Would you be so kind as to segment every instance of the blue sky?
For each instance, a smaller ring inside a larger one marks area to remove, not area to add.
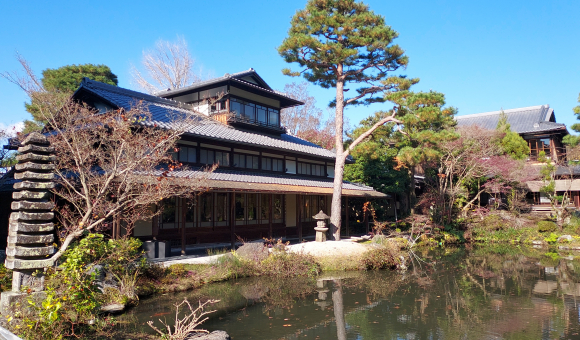
[[[459,115],[544,104],[551,104],[558,121],[570,125],[576,121],[572,112],[580,91],[580,27],[577,23],[580,12],[580,1],[398,1],[372,0],[365,2],[401,35],[396,41],[410,58],[409,67],[402,73],[422,79],[414,90],[433,90],[445,93],[448,105],[458,107]],[[2,0],[0,6],[0,71],[12,71],[20,69],[14,57],[17,51],[26,58],[39,75],[43,69],[83,63],[106,64],[119,76],[120,86],[130,88],[130,65],[139,63],[144,49],[152,48],[157,39],[173,40],[180,34],[188,41],[192,53],[206,74],[217,76],[253,68],[274,88],[282,89],[286,83],[297,80],[282,75],[280,70],[288,65],[279,57],[276,50],[287,33],[291,16],[304,5],[305,1],[119,1],[12,1]],[[0,79],[0,127],[17,123],[29,117],[23,106],[27,96],[5,79]],[[378,110],[389,108],[385,103],[348,109],[346,113],[351,123],[356,123]],[[334,92],[311,85],[310,90],[323,109],[333,97]]]

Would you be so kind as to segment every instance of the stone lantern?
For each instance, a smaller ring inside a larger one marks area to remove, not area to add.
[[[330,218],[321,210],[320,211],[320,212],[314,216],[313,217],[317,222],[317,224],[315,228],[314,228],[316,232],[316,242],[325,242],[326,240],[326,232],[328,231],[328,227],[326,225],[326,220]]]

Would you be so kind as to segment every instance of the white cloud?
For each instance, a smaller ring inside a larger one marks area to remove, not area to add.
[[[4,130],[8,132],[9,135],[14,136],[17,134],[15,133],[21,132],[24,128],[24,122],[21,121],[13,124],[7,125],[1,122],[0,123],[0,130]]]

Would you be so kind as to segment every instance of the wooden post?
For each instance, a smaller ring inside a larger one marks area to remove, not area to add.
[[[297,199],[296,209],[297,219],[297,230],[298,234],[299,242],[302,242],[302,223],[301,218],[302,218],[301,214],[302,206],[302,202],[301,195],[299,194],[296,195]]]
[[[157,215],[152,218],[152,236],[153,240],[156,240],[158,235],[159,229],[159,220],[160,216],[157,216]],[[159,205],[157,205],[156,204],[155,209],[160,209]]]
[[[348,200],[348,196],[345,196],[345,223],[346,233],[346,237],[349,237],[349,213]]]
[[[273,194],[269,194],[269,238],[272,239],[273,237]]]
[[[115,239],[120,239],[121,234],[120,231],[120,217],[118,214],[115,219],[116,223],[116,232]]]
[[[185,227],[186,207],[186,198],[181,198],[181,227],[181,255],[184,256],[186,255],[186,236]]]
[[[364,219],[366,234],[369,234],[369,220],[368,211],[364,209],[363,210],[364,215]],[[368,207],[370,204],[366,206]]]
[[[231,249],[235,251],[235,191],[230,192],[230,227],[231,245]]]

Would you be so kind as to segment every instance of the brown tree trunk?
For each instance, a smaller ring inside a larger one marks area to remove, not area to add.
[[[341,206],[342,184],[345,160],[343,156],[344,152],[343,141],[343,121],[344,99],[344,95],[343,91],[344,87],[344,82],[342,78],[342,65],[338,64],[338,70],[339,78],[337,82],[336,91],[335,132],[335,140],[336,156],[333,193],[331,207],[330,230],[334,240],[340,240],[341,214]]]
[[[333,281],[336,290],[332,293],[332,297],[337,330],[337,340],[347,340],[346,331],[346,325],[344,315],[344,308],[342,287],[340,279]]]

